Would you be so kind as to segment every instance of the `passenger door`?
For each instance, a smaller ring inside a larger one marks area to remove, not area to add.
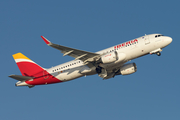
[[[150,44],[150,41],[148,36],[144,36],[144,40],[145,44],[146,45]]]

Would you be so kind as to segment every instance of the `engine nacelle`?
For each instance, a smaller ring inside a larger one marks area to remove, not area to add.
[[[117,54],[117,53],[113,51],[111,52],[110,52],[102,56],[101,57],[102,62],[105,64],[106,63],[110,63],[114,62],[118,59]]]
[[[137,67],[135,63],[131,63],[123,65],[120,69],[120,72],[118,74],[124,75],[128,75],[136,72],[137,71]]]

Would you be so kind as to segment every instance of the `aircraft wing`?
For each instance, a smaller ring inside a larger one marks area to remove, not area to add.
[[[99,59],[100,54],[98,54],[90,52],[85,51],[72,48],[56,44],[52,43],[43,36],[41,36],[43,40],[44,40],[47,45],[57,49],[61,51],[61,53],[65,54],[63,56],[69,55],[70,56],[75,58],[75,60],[79,59],[83,61],[84,63],[89,62],[95,61]]]

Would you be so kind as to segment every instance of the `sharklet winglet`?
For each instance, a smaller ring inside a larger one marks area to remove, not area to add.
[[[48,46],[49,44],[50,46],[51,42],[43,36],[41,36],[41,37]]]

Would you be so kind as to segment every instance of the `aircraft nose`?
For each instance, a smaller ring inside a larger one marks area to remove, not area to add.
[[[168,45],[172,42],[172,38],[171,37],[167,37],[166,40],[166,41]]]

